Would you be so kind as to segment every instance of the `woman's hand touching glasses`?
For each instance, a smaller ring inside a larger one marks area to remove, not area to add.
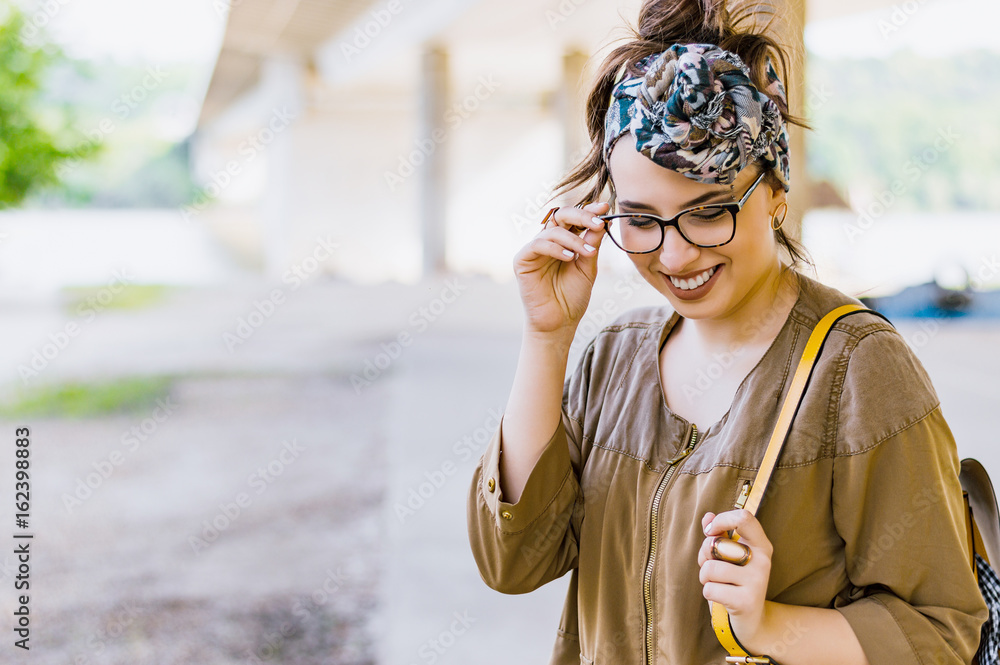
[[[605,233],[604,223],[595,217],[610,210],[607,202],[595,202],[582,207],[561,207],[550,211],[545,220],[544,228],[514,256],[513,266],[525,314],[525,333],[565,334],[571,342],[576,328],[587,309],[597,273],[597,254]]]

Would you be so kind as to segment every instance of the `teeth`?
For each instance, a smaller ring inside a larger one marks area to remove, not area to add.
[[[702,285],[714,274],[716,269],[714,266],[693,278],[681,280],[670,275],[670,279],[674,286],[683,290],[690,290]]]

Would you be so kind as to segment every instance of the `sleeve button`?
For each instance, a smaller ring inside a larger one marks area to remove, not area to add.
[[[495,481],[492,477],[488,479],[488,490],[492,493],[495,489]]]
[[[504,510],[501,514],[501,515],[504,519],[508,520],[512,519],[513,515],[508,511]]]

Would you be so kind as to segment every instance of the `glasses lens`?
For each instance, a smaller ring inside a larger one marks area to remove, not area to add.
[[[624,250],[632,252],[645,252],[655,250],[661,241],[662,233],[660,225],[655,219],[640,215],[623,215],[607,220],[610,235],[615,243]]]
[[[724,208],[705,208],[683,214],[678,221],[682,234],[691,242],[698,245],[716,245],[726,243],[733,237],[734,225],[735,221],[730,211]]]

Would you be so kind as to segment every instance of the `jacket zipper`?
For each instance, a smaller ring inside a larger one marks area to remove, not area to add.
[[[651,585],[657,545],[658,529],[658,510],[663,493],[677,465],[693,450],[698,438],[698,431],[696,425],[692,423],[690,440],[686,448],[668,462],[668,469],[660,481],[654,494],[650,522],[650,547],[644,574],[643,589],[646,625],[645,629],[646,665],[653,665],[653,631]]]

